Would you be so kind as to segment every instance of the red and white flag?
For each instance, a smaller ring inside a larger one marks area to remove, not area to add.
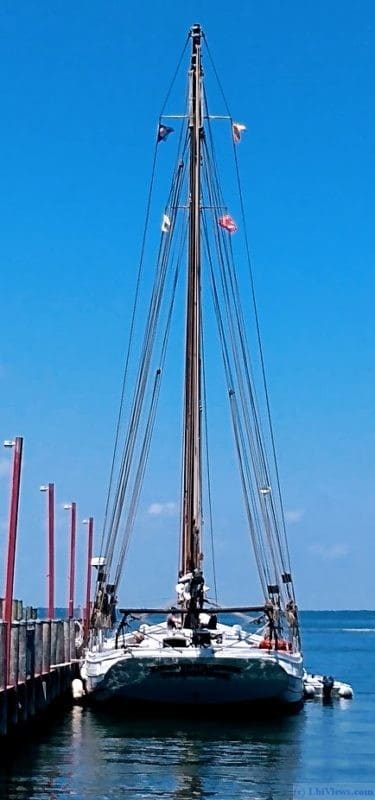
[[[232,233],[236,232],[238,229],[236,224],[232,217],[230,215],[226,214],[227,215],[224,215],[218,219],[218,224],[223,228],[229,232]]]
[[[246,130],[246,126],[244,124],[233,122],[232,125],[232,132],[233,140],[236,144],[240,142],[242,133]]]

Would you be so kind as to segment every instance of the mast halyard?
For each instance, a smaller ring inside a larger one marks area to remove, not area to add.
[[[200,570],[201,560],[201,495],[202,479],[201,456],[201,312],[200,289],[201,261],[200,228],[201,194],[201,143],[203,135],[202,115],[201,62],[201,43],[202,33],[200,25],[194,25],[191,30],[192,48],[190,75],[190,97],[189,120],[190,142],[189,213],[188,267],[186,333],[184,429],[183,490],[183,498],[181,544],[181,574],[186,575]]]

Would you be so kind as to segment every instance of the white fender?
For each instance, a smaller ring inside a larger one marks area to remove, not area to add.
[[[83,682],[79,678],[75,678],[72,682],[72,691],[73,699],[77,700],[82,699],[85,693],[84,691]]]

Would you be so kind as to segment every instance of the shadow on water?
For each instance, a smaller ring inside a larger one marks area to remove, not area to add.
[[[161,716],[156,714],[150,715],[138,715],[134,712],[123,717],[120,710],[96,707],[87,711],[91,714],[96,726],[102,726],[107,731],[112,731],[114,735],[119,735],[125,738],[137,736],[144,737],[183,737],[201,740],[222,738],[226,740],[234,737],[248,741],[253,737],[258,738],[263,735],[278,736],[282,737],[289,731],[299,726],[300,715],[277,715],[271,716],[258,714],[251,718],[245,715],[228,717],[225,713],[204,716],[201,712],[197,714],[180,712]]]
[[[124,719],[118,714],[75,706],[64,719],[59,719],[47,730],[39,732],[33,741],[25,742],[21,752],[10,754],[7,764],[0,767],[0,797],[9,800],[61,800],[69,798],[97,800],[197,800],[205,798],[247,800],[278,800],[290,797],[300,759],[304,722],[304,712],[297,716],[250,722],[243,719],[226,723],[223,719],[185,719],[182,715],[160,719]]]

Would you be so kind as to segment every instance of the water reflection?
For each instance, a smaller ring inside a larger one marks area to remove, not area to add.
[[[14,738],[4,741],[0,753],[0,794],[1,800],[31,800],[35,798],[46,800],[58,800],[61,796],[58,791],[61,775],[61,762],[66,754],[66,750],[60,738],[56,733],[65,726],[66,715],[56,714],[53,720],[46,717],[38,726],[34,726],[32,731],[19,732]]]
[[[220,798],[268,798],[271,792],[274,799],[288,796],[290,788],[294,781],[300,760],[301,742],[304,725],[304,714],[294,717],[253,723],[187,719],[143,720],[125,722],[107,714],[97,713],[89,719],[96,739],[105,734],[107,758],[120,757],[127,773],[133,771],[133,766],[137,764],[139,783],[132,782],[132,788],[144,792],[138,796],[153,797],[157,795],[176,800],[211,797]],[[142,767],[143,777],[139,776]]]
[[[254,723],[172,718],[161,720],[123,719],[119,716],[78,707],[74,707],[66,716],[31,742],[26,743],[17,757],[13,754],[7,764],[0,767],[1,795],[6,800],[61,800],[74,797],[78,800],[116,800],[123,798],[130,800],[197,800],[205,798],[224,800],[234,797],[238,800],[277,800],[291,796],[291,786],[296,778],[301,756],[301,743],[305,722],[304,712],[295,717]]]

